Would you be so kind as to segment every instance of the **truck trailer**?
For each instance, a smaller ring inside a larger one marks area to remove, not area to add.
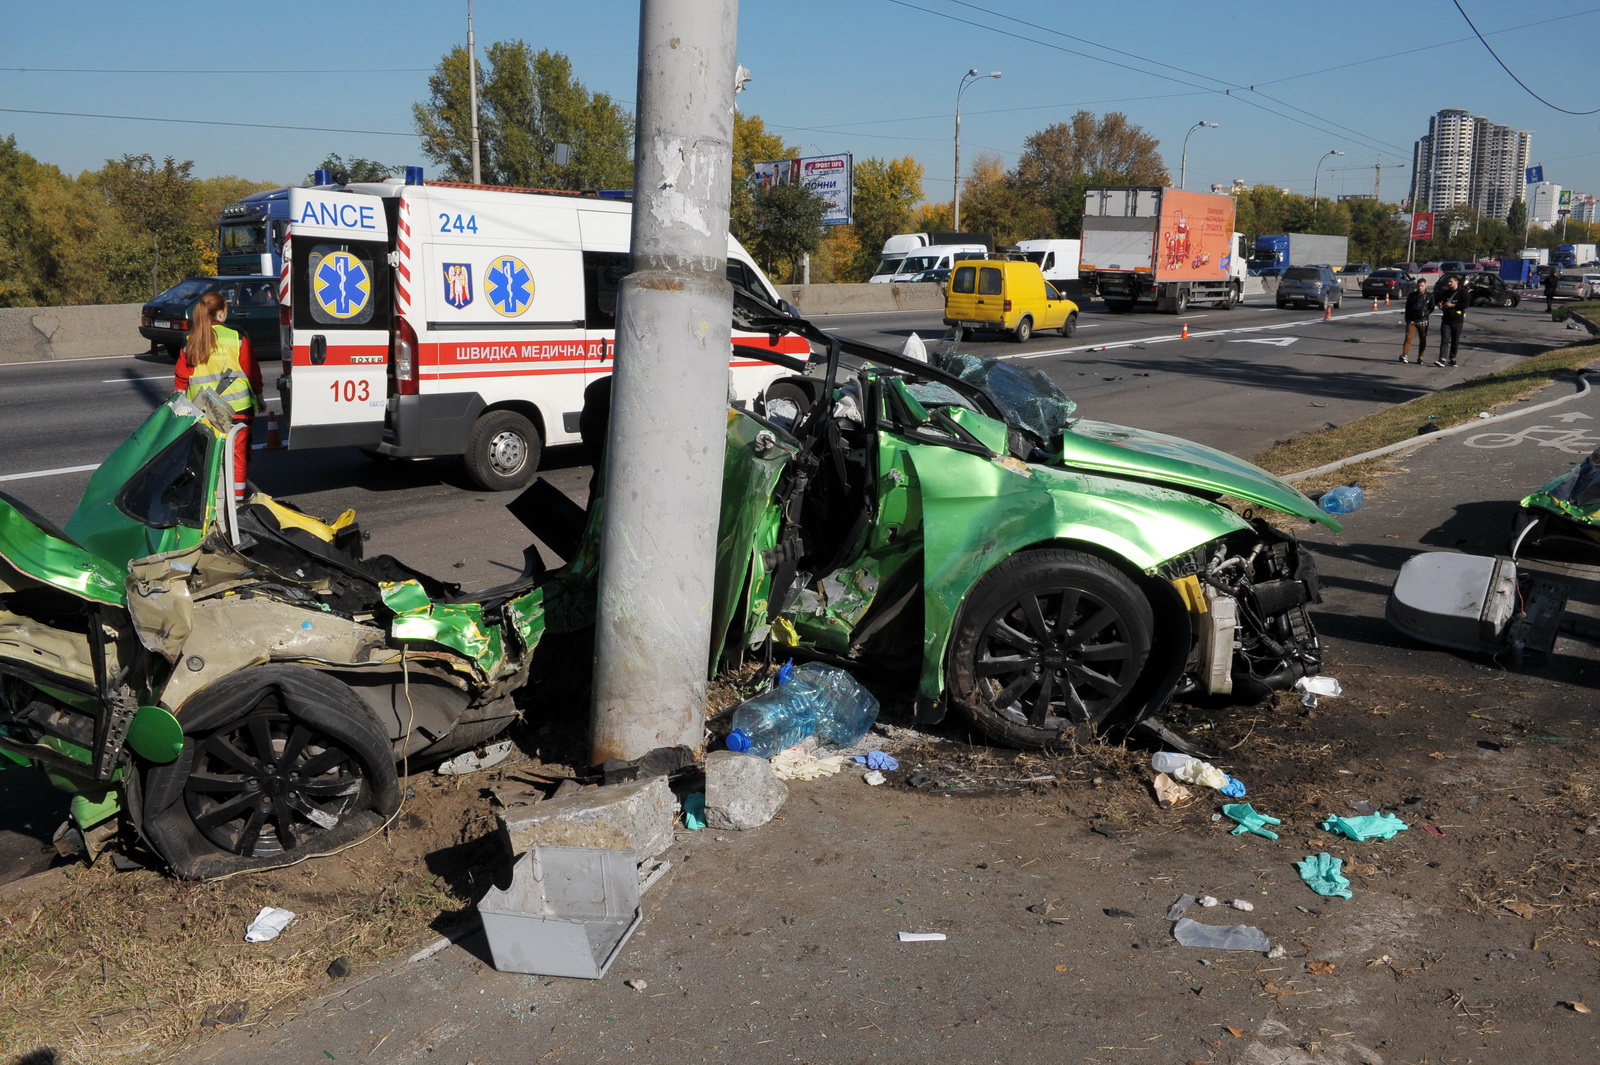
[[[1566,268],[1589,265],[1596,260],[1596,245],[1592,243],[1579,243],[1557,245],[1552,260],[1557,267]]]
[[[1254,244],[1254,250],[1250,260],[1250,267],[1254,272],[1267,267],[1282,267],[1324,264],[1336,268],[1348,261],[1348,237],[1316,234],[1290,233],[1258,236]]]
[[[1085,295],[1098,294],[1113,313],[1128,312],[1139,302],[1153,303],[1158,312],[1181,314],[1194,302],[1206,302],[1230,310],[1242,300],[1244,271],[1238,235],[1234,232],[1235,202],[1230,196],[1154,187],[1092,187],[1087,190],[1081,238],[1080,278]]]

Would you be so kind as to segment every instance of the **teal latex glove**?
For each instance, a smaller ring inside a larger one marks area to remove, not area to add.
[[[1226,804],[1222,807],[1223,814],[1238,823],[1231,834],[1235,836],[1248,832],[1270,839],[1275,840],[1279,838],[1278,834],[1269,830],[1264,826],[1282,824],[1281,820],[1255,811],[1250,803]]]
[[[1394,814],[1378,813],[1380,814],[1351,817],[1329,815],[1321,824],[1322,829],[1344,835],[1352,840],[1361,841],[1374,838],[1392,839],[1398,832],[1408,830],[1408,826]]]
[[[705,813],[705,797],[703,792],[697,792],[686,795],[683,801],[683,812],[685,827],[693,832],[706,828]]]
[[[1350,881],[1340,873],[1343,861],[1324,852],[1316,855],[1310,855],[1296,864],[1302,879],[1312,890],[1323,896],[1353,898],[1353,894],[1349,887]]]

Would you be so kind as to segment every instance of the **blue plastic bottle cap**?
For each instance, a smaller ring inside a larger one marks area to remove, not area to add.
[[[748,752],[752,745],[752,738],[744,730],[736,729],[729,733],[726,742],[727,749],[737,752]]]

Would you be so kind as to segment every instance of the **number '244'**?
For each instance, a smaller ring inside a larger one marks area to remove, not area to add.
[[[437,215],[439,222],[439,232],[444,233],[455,232],[459,233],[466,232],[478,233],[478,226],[475,214],[464,216],[460,214],[452,215],[442,212]]]

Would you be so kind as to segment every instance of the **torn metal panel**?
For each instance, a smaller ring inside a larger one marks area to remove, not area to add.
[[[384,602],[395,612],[388,631],[395,640],[433,642],[457,651],[471,659],[484,676],[496,675],[505,662],[505,650],[500,627],[485,624],[483,607],[476,603],[445,604],[433,602],[415,581],[382,585]]]

